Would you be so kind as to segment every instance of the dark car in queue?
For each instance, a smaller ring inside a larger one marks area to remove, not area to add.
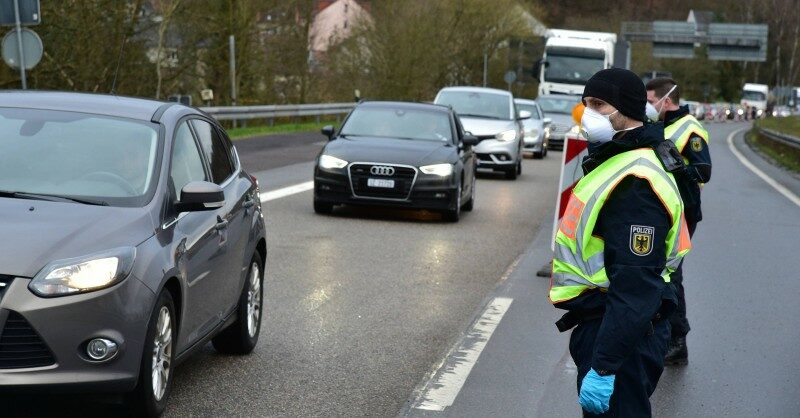
[[[314,210],[318,213],[331,213],[335,205],[379,205],[423,209],[441,212],[446,220],[458,222],[462,210],[471,211],[474,205],[477,161],[472,149],[479,141],[476,137],[466,134],[455,112],[450,107],[421,103],[368,101],[359,103],[344,121],[340,131],[336,133],[331,125],[321,130],[330,140],[323,148],[316,159],[314,174]]]
[[[257,180],[243,171],[235,149],[220,125],[200,111],[180,104],[113,96],[48,92],[0,92],[0,221],[4,238],[0,243],[0,392],[121,392],[138,416],[158,416],[167,404],[176,365],[210,340],[219,352],[235,354],[251,353],[259,338],[266,241]]]

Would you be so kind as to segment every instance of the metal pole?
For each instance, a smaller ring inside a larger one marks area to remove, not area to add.
[[[229,63],[230,67],[231,87],[231,92],[232,106],[236,106],[237,95],[236,88],[236,74],[235,51],[235,39],[234,35],[229,35]],[[237,120],[233,118],[233,127],[236,128],[237,126]]]
[[[18,49],[19,59],[19,63],[21,79],[22,88],[23,90],[27,89],[26,73],[25,66],[24,49],[23,51],[22,35],[20,15],[19,8],[19,4],[18,0],[14,0],[15,15],[16,23],[16,30]]]
[[[483,75],[483,87],[486,87],[487,85],[488,62],[488,53],[485,52],[484,55]]]

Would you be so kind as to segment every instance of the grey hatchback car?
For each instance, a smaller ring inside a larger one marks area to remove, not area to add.
[[[157,416],[163,411],[170,393],[176,364],[210,340],[220,353],[249,354],[257,343],[262,315],[263,281],[267,248],[257,179],[243,171],[236,151],[222,127],[201,111],[175,103],[89,94],[45,92],[0,92],[0,227],[4,234],[0,244],[0,391],[65,391],[127,393],[126,398],[141,416]]]

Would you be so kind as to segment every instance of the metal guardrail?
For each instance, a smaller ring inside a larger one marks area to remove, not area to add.
[[[279,117],[317,117],[325,115],[341,115],[349,113],[354,107],[356,103],[326,103],[324,104],[277,105],[247,106],[200,107],[200,109],[212,116],[219,121],[227,120],[273,119]]]
[[[759,132],[766,137],[772,140],[789,146],[796,149],[800,150],[800,138],[784,134],[773,130],[762,128],[757,128]]]

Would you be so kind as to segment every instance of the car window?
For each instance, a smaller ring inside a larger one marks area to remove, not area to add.
[[[394,138],[412,140],[419,140],[448,142],[452,141],[452,129],[447,114],[439,110],[418,110],[377,106],[373,107],[361,106],[353,110],[341,130],[341,136],[364,136]]]
[[[221,184],[230,177],[234,170],[228,148],[225,142],[217,130],[209,123],[203,120],[196,119],[191,121],[193,127],[197,135],[204,153],[209,163],[213,182],[217,184]]]
[[[0,190],[28,193],[53,195],[102,201],[114,206],[140,206],[149,201],[158,182],[157,164],[160,158],[157,126],[149,122],[85,113],[48,110],[0,108]]]
[[[534,119],[541,119],[541,117],[535,105],[525,104],[517,104],[516,107],[517,105],[518,112],[524,111],[528,111],[531,113],[531,117]]]
[[[435,101],[436,104],[441,104],[450,106],[463,117],[477,117],[493,119],[508,120],[512,119],[513,111],[512,105],[508,95],[488,92],[453,90],[445,90],[440,92]]]
[[[185,185],[193,181],[208,181],[207,176],[205,172],[201,155],[187,122],[183,122],[177,130],[175,136],[174,141],[170,175],[173,194],[176,198],[180,198],[180,192]]]

